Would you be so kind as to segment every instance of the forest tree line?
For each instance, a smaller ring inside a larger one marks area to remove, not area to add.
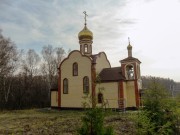
[[[57,88],[58,69],[57,69],[59,65],[66,55],[67,54],[63,48],[61,47],[54,48],[52,45],[44,45],[39,55],[35,50],[31,49],[27,50],[26,52],[22,50],[18,50],[17,46],[8,38],[4,37],[0,31],[0,109],[16,109],[35,108],[50,107],[50,88]],[[147,76],[143,76],[142,79],[143,84],[143,88],[147,88],[149,83],[153,77],[155,78],[163,85],[169,90],[171,91],[176,84],[173,80],[156,77]]]
[[[174,97],[180,94],[180,83],[178,82],[176,82],[172,79],[159,77],[149,76],[141,76],[142,81],[142,85],[143,89],[145,89],[149,87],[151,81],[152,83],[152,80],[155,80],[167,90],[168,90],[168,91],[172,97]]]
[[[17,46],[8,38],[4,37],[0,31],[0,109],[20,109],[29,108],[46,107],[50,107],[50,89],[57,86],[57,77],[58,71],[57,69],[60,62],[62,61],[66,54],[65,50],[61,47],[54,48],[52,45],[44,45],[39,55],[35,50],[31,49],[27,50],[26,52],[22,50],[18,50]]]

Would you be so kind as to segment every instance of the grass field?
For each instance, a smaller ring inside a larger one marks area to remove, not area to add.
[[[81,119],[85,112],[81,111],[72,111],[68,110],[64,111],[60,111],[47,109],[33,109],[31,110],[22,110],[8,111],[4,111],[0,112],[0,134],[4,135],[8,134],[19,135],[66,135],[72,135],[76,134],[76,130],[80,127],[82,123]],[[111,112],[105,119],[105,126],[111,125],[114,129],[116,134],[119,135],[131,135],[133,134],[135,129],[133,123],[129,118],[130,113],[125,113],[127,114],[116,112]]]

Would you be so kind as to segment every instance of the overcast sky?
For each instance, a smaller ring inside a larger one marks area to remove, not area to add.
[[[42,46],[50,44],[56,47],[62,47],[67,51],[68,49],[75,50],[73,49],[79,50],[78,33],[84,28],[84,16],[83,11],[86,11],[88,15],[87,20],[87,26],[92,31],[94,36],[93,43],[93,54],[102,51],[106,52],[108,58],[113,68],[114,66],[120,66],[119,60],[127,57],[127,53],[128,37],[130,37],[131,44],[133,47],[133,57],[137,58],[142,62],[141,67],[141,71],[142,75],[150,75],[174,79],[176,81],[180,81],[180,34],[180,0],[0,0],[0,27],[3,31],[3,35],[11,38],[11,40],[15,42],[19,49],[27,50],[31,48],[40,53]]]

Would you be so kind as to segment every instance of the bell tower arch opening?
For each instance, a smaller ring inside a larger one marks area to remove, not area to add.
[[[131,65],[126,65],[126,69],[125,67],[126,71],[125,69],[126,75],[126,79],[129,80],[135,79],[134,68],[134,66],[130,64]]]
[[[130,80],[141,79],[140,70],[140,64],[141,62],[136,58],[132,56],[132,47],[130,43],[130,38],[128,38],[129,42],[128,47],[127,45],[128,57],[120,61],[121,62],[122,72],[122,73],[127,80]]]

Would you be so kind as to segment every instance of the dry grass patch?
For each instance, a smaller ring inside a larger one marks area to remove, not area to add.
[[[40,134],[47,135],[72,135],[76,134],[77,129],[81,126],[82,122],[81,123],[81,118],[84,114],[84,112],[82,111],[61,111],[46,109],[34,109],[32,110],[24,110],[10,111],[6,111],[0,112],[0,134],[11,134],[20,135],[24,134],[31,135],[42,135]],[[125,135],[125,134],[129,135],[133,134],[134,130],[134,126],[132,122],[128,119],[128,113],[125,114],[114,112],[107,116],[105,120],[105,124],[106,126],[111,125],[115,129],[115,133],[119,135]]]

